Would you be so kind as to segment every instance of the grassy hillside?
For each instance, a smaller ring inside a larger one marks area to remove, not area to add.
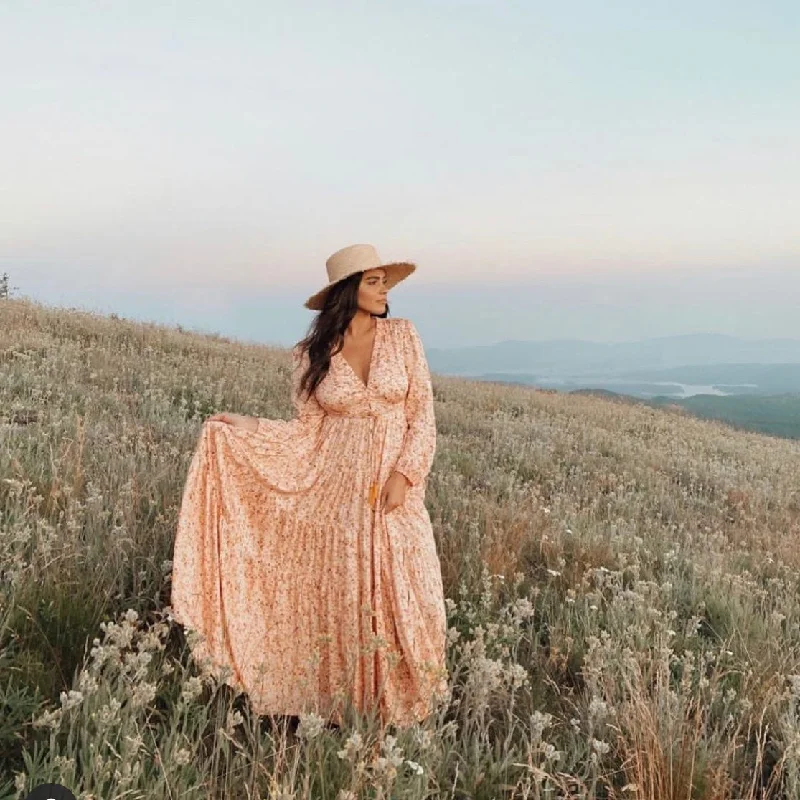
[[[652,398],[652,404],[667,403],[678,404],[696,416],[708,419],[719,419],[738,429],[756,431],[770,435],[800,440],[800,393],[785,393],[776,395],[736,395],[723,397],[705,394],[684,398]]]
[[[287,351],[6,299],[0,307],[0,797],[20,797],[35,784],[59,779],[82,798],[429,797],[743,798],[799,796],[800,776],[800,443],[741,431],[670,410],[434,375],[439,444],[426,495],[441,557],[448,608],[452,703],[424,725],[390,736],[365,719],[332,731],[307,714],[296,731],[250,714],[246,699],[219,685],[189,658],[181,630],[168,616],[171,547],[184,478],[203,418],[221,409],[267,417],[290,417]]]

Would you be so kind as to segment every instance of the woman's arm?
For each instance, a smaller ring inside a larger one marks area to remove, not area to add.
[[[436,447],[436,432],[432,384],[428,366],[421,340],[411,320],[404,320],[405,325],[404,338],[406,367],[409,381],[409,387],[406,399],[406,414],[408,421],[408,427],[403,441],[402,448],[394,469],[404,475],[413,487],[422,483],[427,476],[432,465]]]
[[[298,346],[294,346],[291,353],[292,364],[291,385],[291,401],[296,413],[295,419],[304,421],[319,417],[324,416],[324,410],[320,405],[313,392],[307,399],[304,392],[300,394],[300,382],[302,375],[308,367],[310,361],[306,351],[300,357]],[[267,418],[257,418],[256,432],[262,424],[274,424],[274,420]]]

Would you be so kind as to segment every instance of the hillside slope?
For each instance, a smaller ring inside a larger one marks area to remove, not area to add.
[[[720,423],[586,394],[563,394],[433,375],[439,441],[426,500],[437,537],[448,604],[453,700],[445,718],[431,720],[433,740],[401,739],[406,752],[439,787],[458,783],[462,796],[501,797],[528,787],[616,792],[635,782],[641,797],[665,797],[658,787],[698,785],[697,797],[769,797],[800,782],[794,747],[800,736],[800,719],[788,702],[799,695],[800,635],[800,442],[733,430]],[[134,786],[149,796],[167,773],[174,790],[190,791],[196,778],[212,796],[246,796],[235,749],[199,749],[205,725],[233,701],[224,692],[193,697],[204,713],[181,714],[179,696],[193,673],[178,632],[167,623],[171,547],[185,473],[204,417],[222,410],[268,417],[289,418],[289,351],[7,299],[0,304],[0,677],[5,711],[0,733],[0,775],[21,771],[23,750],[43,749],[42,771],[63,763],[91,741],[99,754],[112,739],[83,721],[114,697],[146,697],[119,710],[118,730],[147,730],[147,747],[162,743],[157,769],[144,755],[135,777],[108,779],[110,787]],[[169,631],[169,645],[154,649],[135,679],[112,673],[114,660],[92,668],[88,654],[103,622],[126,613],[134,641],[144,642],[146,630]],[[318,753],[303,750],[296,773],[273,761],[258,780],[319,781]],[[84,687],[50,723],[58,735],[30,724],[31,715],[59,703],[59,692]],[[335,755],[350,731],[319,733]],[[278,747],[264,730],[259,759]],[[253,745],[234,725],[229,733],[248,751]],[[331,768],[328,787],[344,778]],[[196,773],[178,769],[190,757]],[[374,785],[389,778],[375,770]]]

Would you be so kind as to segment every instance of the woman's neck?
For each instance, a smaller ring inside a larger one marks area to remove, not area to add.
[[[359,309],[351,320],[346,331],[347,335],[353,337],[358,338],[367,334],[377,326],[377,319],[367,312],[363,312]]]

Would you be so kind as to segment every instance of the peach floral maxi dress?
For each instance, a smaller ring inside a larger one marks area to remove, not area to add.
[[[423,499],[436,445],[432,384],[419,334],[409,319],[378,318],[366,386],[340,352],[332,357],[329,371],[309,400],[299,394],[299,381],[309,355],[292,350],[292,400],[297,416],[289,420],[259,418],[256,433],[215,421],[205,421],[188,471],[175,539],[171,600],[174,619],[201,636],[192,637],[193,654],[209,661],[226,682],[246,692],[256,713],[296,715],[312,711],[341,724],[344,697],[362,712],[377,712],[383,722],[403,726],[425,718],[447,696],[446,619],[441,572],[431,521]],[[394,469],[409,478],[404,504],[384,514],[380,507],[380,490]]]

